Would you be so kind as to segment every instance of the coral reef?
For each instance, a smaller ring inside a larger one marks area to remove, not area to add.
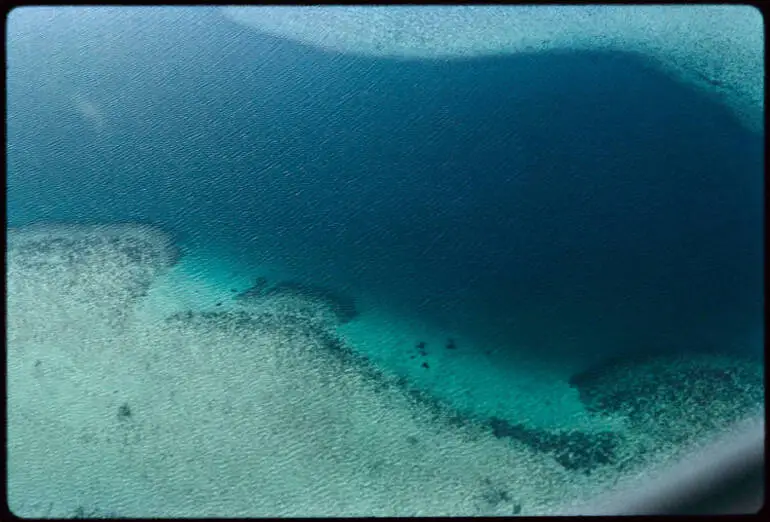
[[[347,323],[359,315],[353,299],[323,287],[291,281],[285,281],[269,286],[267,279],[263,277],[258,277],[253,286],[235,296],[234,299],[245,305],[261,307],[304,315],[322,321],[330,321],[340,324]]]
[[[122,259],[125,263],[149,265],[158,270],[166,269],[178,263],[181,257],[181,251],[173,242],[171,236],[155,226],[142,224],[89,225],[69,224],[47,224],[8,229],[8,251],[21,266],[32,268],[43,268],[66,261],[73,263],[84,263],[95,260],[95,256],[104,255],[108,249],[111,255]]]
[[[725,355],[657,355],[617,358],[603,362],[573,376],[569,383],[579,391],[581,399],[588,410],[596,413],[625,416],[631,426],[651,435],[659,443],[684,444],[702,440],[762,407],[764,403],[763,367],[761,362]]]
[[[165,324],[169,336],[180,339],[181,358],[194,357],[199,368],[235,357],[251,360],[247,354],[253,353],[254,366],[242,380],[245,391],[262,401],[258,409],[249,408],[249,413],[265,411],[262,424],[279,426],[277,437],[292,441],[293,433],[301,433],[302,444],[317,447],[312,455],[334,464],[336,470],[354,466],[357,475],[363,471],[369,488],[376,492],[381,482],[391,480],[408,495],[410,490],[430,486],[431,480],[421,471],[435,453],[453,455],[458,443],[467,448],[483,447],[482,452],[495,451],[510,458],[511,466],[501,465],[495,457],[488,461],[492,471],[472,457],[473,466],[463,466],[462,510],[446,511],[444,505],[437,505],[426,512],[443,514],[472,513],[491,515],[520,514],[527,494],[513,484],[511,469],[528,462],[538,467],[538,455],[522,445],[506,445],[494,440],[488,425],[457,410],[424,390],[417,388],[406,378],[389,373],[352,349],[334,331],[301,314],[271,312],[245,307],[241,309],[177,313],[167,318]],[[360,449],[351,440],[384,440],[396,432],[393,448],[384,448],[381,443]],[[382,413],[376,412],[370,423],[354,401],[363,392],[360,407],[374,407],[382,401]],[[554,473],[561,477],[566,470],[553,459],[547,458],[543,474]],[[231,394],[235,376],[231,376],[222,385],[231,401],[241,401]],[[442,477],[451,472],[443,456],[438,458]],[[327,401],[339,394],[346,401],[339,407]],[[397,415],[397,424],[389,424],[390,415]],[[527,502],[527,509],[538,510],[538,505]],[[354,386],[354,394],[342,386]],[[387,485],[389,499],[394,494]]]
[[[321,350],[336,357],[347,365],[355,364],[365,370],[368,365],[368,360],[353,350],[323,324],[302,314],[296,314],[273,311],[232,310],[234,311],[200,312],[187,311],[174,314],[164,319],[167,325],[176,325],[184,330],[191,326],[209,332],[216,331],[225,332],[232,337],[272,336],[279,342],[287,341],[298,347],[303,346],[310,350]],[[299,338],[305,339],[306,343],[294,343]],[[375,371],[372,366],[369,371]]]
[[[145,295],[154,279],[179,261],[181,254],[169,235],[153,226],[137,224],[101,225],[34,225],[9,230],[7,256],[8,278],[12,285],[13,295],[36,295],[50,307],[70,308],[72,300],[91,307],[95,319],[102,319],[115,328],[121,328],[130,314],[135,301]],[[32,304],[26,299],[15,306],[36,306],[40,313],[44,313],[42,303]]]
[[[588,433],[576,430],[553,432],[546,430],[526,427],[522,424],[513,424],[493,416],[489,423],[495,436],[500,438],[507,437],[520,441],[536,451],[550,453],[561,465],[570,470],[577,470],[590,474],[592,470],[598,466],[614,464],[618,462],[617,449],[623,440],[621,434],[610,432]]]

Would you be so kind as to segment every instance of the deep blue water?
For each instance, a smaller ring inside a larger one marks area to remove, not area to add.
[[[258,34],[202,9],[192,14],[165,9],[143,14],[129,9],[83,21],[67,15],[48,23],[44,33],[9,40],[8,97],[8,220],[11,227],[39,221],[112,222],[137,220],[155,223],[174,233],[187,248],[212,244],[241,261],[264,254],[304,276],[352,288],[365,287],[445,323],[479,320],[508,340],[512,349],[524,346],[557,356],[564,350],[628,351],[713,349],[744,343],[762,329],[763,240],[763,137],[744,130],[718,101],[653,69],[637,56],[615,53],[566,52],[507,56],[464,61],[405,61],[344,56]],[[106,121],[101,131],[71,108],[74,94],[98,105]]]

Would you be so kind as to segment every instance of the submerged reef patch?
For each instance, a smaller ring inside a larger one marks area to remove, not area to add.
[[[551,454],[565,469],[580,471],[590,474],[593,469],[599,466],[615,464],[618,460],[617,450],[622,441],[622,435],[612,432],[589,433],[576,430],[554,432],[538,428],[531,428],[521,424],[513,424],[493,416],[489,423],[495,436],[499,438],[508,437],[522,442],[534,450]]]
[[[538,453],[546,453],[567,470],[589,474],[598,466],[612,466],[620,463],[618,447],[625,442],[622,434],[608,431],[596,433],[583,432],[578,430],[556,431],[516,424],[494,417],[486,419],[462,413],[425,391],[416,387],[405,377],[395,378],[385,375],[367,358],[350,347],[338,336],[306,315],[286,313],[279,310],[272,312],[233,311],[225,312],[187,312],[169,317],[168,322],[205,323],[216,324],[218,328],[258,331],[263,334],[270,330],[283,336],[302,335],[317,342],[311,343],[312,349],[321,350],[334,355],[347,366],[354,365],[357,371],[366,376],[372,385],[381,390],[398,388],[422,408],[431,413],[434,422],[470,429],[469,433],[490,428],[495,437],[512,439],[522,443]],[[267,283],[258,281],[254,293],[261,294],[267,290]],[[426,343],[422,342],[417,345],[424,347]],[[424,369],[429,367],[423,362]]]
[[[27,305],[35,307],[38,313],[57,314],[59,309],[63,317],[74,301],[91,309],[94,319],[102,318],[113,327],[122,327],[130,314],[135,301],[145,295],[155,278],[178,262],[182,254],[169,235],[155,226],[140,224],[93,225],[64,224],[51,224],[8,229],[7,265],[10,297],[20,299],[13,305],[19,307],[19,313],[23,313]],[[36,295],[38,303],[29,302],[29,295]]]
[[[322,321],[330,321],[340,324],[349,322],[358,316],[358,311],[352,298],[320,286],[292,281],[283,281],[270,286],[266,278],[258,277],[253,286],[235,296],[235,300],[247,306],[267,307],[273,310],[281,310],[310,317]]]
[[[627,418],[631,426],[650,434],[660,442],[682,444],[694,442],[727,427],[763,407],[764,401],[763,365],[758,361],[727,355],[683,355],[629,356],[605,361],[572,376],[569,383],[579,391],[581,400],[589,411],[600,414],[621,415]]]
[[[480,435],[486,430],[484,422],[462,413],[428,392],[416,386],[403,376],[397,376],[384,371],[363,354],[359,353],[334,332],[306,316],[282,313],[256,312],[248,310],[206,312],[188,311],[174,314],[166,318],[166,324],[186,331],[191,327],[205,335],[218,332],[225,333],[232,338],[239,338],[247,340],[251,338],[272,339],[275,347],[281,347],[280,351],[286,351],[286,355],[323,355],[325,361],[334,361],[340,372],[349,373],[353,368],[371,388],[380,393],[397,391],[406,397],[412,405],[419,408],[422,415],[426,415],[435,423],[467,428],[476,427],[473,431]]]
[[[346,470],[350,468],[354,482],[362,472],[367,483],[359,489],[361,495],[377,494],[385,486],[388,498],[419,495],[428,501],[425,513],[440,515],[478,514],[483,515],[519,514],[530,495],[531,481],[525,486],[515,485],[519,467],[533,466],[539,482],[545,476],[569,477],[571,472],[552,458],[515,441],[508,445],[495,440],[484,421],[459,411],[407,380],[387,371],[357,352],[332,330],[303,315],[247,308],[211,311],[187,311],[169,316],[164,323],[168,337],[178,339],[179,352],[170,357],[196,362],[189,372],[207,374],[206,367],[230,369],[220,384],[225,397],[207,402],[230,417],[238,410],[260,418],[259,426],[276,435],[263,444],[294,445],[291,454],[302,460],[303,469],[321,463],[330,465],[334,471],[325,482],[334,485],[337,472],[347,483]],[[445,502],[458,498],[463,507],[447,510],[445,504],[431,504],[438,493],[431,489],[435,471],[425,467],[436,461],[439,478],[455,473],[447,462],[458,463],[462,478],[458,495],[441,486]],[[382,512],[408,516],[415,512],[397,508]],[[260,430],[248,435],[250,442],[266,436]],[[210,386],[207,392],[213,397],[218,388]],[[243,376],[232,371],[245,365]],[[157,365],[161,373],[173,365]],[[316,513],[305,508],[297,514]],[[534,501],[527,509],[540,509]]]
[[[347,365],[356,364],[364,370],[369,361],[363,356],[358,354],[339,337],[322,324],[302,314],[285,313],[280,310],[272,311],[262,309],[261,311],[239,310],[208,312],[190,311],[176,313],[166,318],[164,323],[184,329],[191,327],[208,332],[222,332],[233,338],[248,338],[256,336],[274,338],[276,343],[290,344],[296,350],[321,352],[332,355]]]
[[[128,224],[100,225],[61,224],[32,225],[8,229],[8,251],[21,266],[33,268],[42,268],[60,264],[64,261],[84,264],[109,251],[116,261],[122,261],[126,264],[138,264],[147,265],[157,270],[166,269],[178,263],[181,257],[181,250],[175,245],[171,236],[156,226],[130,223]]]

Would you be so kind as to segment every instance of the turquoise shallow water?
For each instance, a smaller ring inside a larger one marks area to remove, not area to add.
[[[730,355],[626,359],[581,370],[567,363],[554,365],[531,350],[516,350],[480,333],[475,322],[444,323],[374,291],[354,293],[358,314],[342,325],[338,315],[317,315],[312,312],[344,301],[289,285],[278,296],[256,292],[257,300],[234,300],[262,277],[275,288],[291,280],[314,286],[313,270],[298,271],[252,251],[247,260],[227,249],[182,244],[182,258],[170,237],[158,228],[131,226],[44,226],[13,230],[9,262],[9,469],[12,510],[30,516],[116,513],[125,516],[198,516],[203,512],[224,516],[556,514],[648,468],[666,462],[757,407],[762,397],[761,368],[753,361]]]
[[[745,93],[759,103],[761,55],[761,35],[733,29],[761,26],[758,13],[715,8],[731,30],[711,22],[706,8],[683,35],[660,7],[626,25],[625,8],[584,11],[607,32],[597,36],[580,18],[568,18],[559,39],[544,38],[565,12],[558,7],[522,11],[540,23],[531,34],[507,30],[520,19],[452,7],[451,12],[474,21],[457,34],[429,9],[380,18],[380,42],[359,41],[351,30],[369,22],[368,15],[334,18],[346,31],[318,32],[304,8],[277,34],[217,8],[43,8],[14,10],[8,25],[8,223],[13,228],[37,223],[53,240],[16,253],[9,278],[9,397],[12,499],[31,516],[81,514],[88,505],[141,515],[362,514],[542,514],[585,486],[589,490],[614,481],[627,453],[671,453],[757,399],[764,334],[763,133],[735,111]],[[354,299],[359,315],[330,334],[287,314],[286,323],[252,322],[232,298],[259,278],[325,288]],[[149,224],[150,251],[167,232],[184,253],[180,263],[154,278],[140,247],[125,254],[60,238],[88,224]],[[651,53],[634,52],[640,30],[653,35]],[[294,33],[305,29],[344,41],[319,41]],[[584,436],[603,427],[613,430],[609,440]],[[481,51],[462,59],[444,59],[461,49]],[[612,40],[613,48],[576,45]],[[683,74],[690,59],[699,79]],[[361,358],[336,358],[346,347]],[[423,41],[420,26],[437,30]],[[569,437],[551,430],[578,427]],[[468,417],[487,422],[468,429]]]
[[[516,358],[515,351],[485,336],[471,324],[442,325],[429,318],[421,317],[405,307],[373,294],[355,295],[360,315],[350,322],[337,327],[338,334],[358,353],[364,356],[386,373],[406,377],[410,383],[463,412],[483,418],[497,417],[536,427],[598,429],[613,425],[588,416],[579,400],[577,391],[568,386],[567,379],[577,369],[566,364],[550,364],[524,351]],[[272,281],[292,280],[296,274],[281,267],[252,263],[247,266],[217,249],[188,250],[181,262],[158,281],[150,291],[149,300],[143,306],[149,320],[156,320],[176,312],[191,310],[208,311],[239,310],[240,306],[232,297],[249,288],[257,277],[265,277]],[[446,348],[451,338],[454,342],[455,349]],[[417,346],[425,342],[424,356]]]

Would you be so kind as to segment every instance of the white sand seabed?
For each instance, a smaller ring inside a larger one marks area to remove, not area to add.
[[[362,314],[354,321],[340,327],[338,331],[355,350],[369,358],[377,366],[407,377],[411,383],[459,409],[486,418],[494,416],[513,422],[541,428],[595,430],[622,429],[622,425],[609,419],[587,414],[577,392],[565,380],[571,373],[569,368],[552,368],[523,353],[516,361],[508,348],[504,357],[499,355],[499,346],[492,345],[495,353],[485,356],[476,337],[446,330],[400,310],[393,310],[391,305],[359,289],[355,297]],[[218,252],[199,249],[189,255],[174,269],[160,277],[143,306],[146,321],[191,309],[214,311],[240,308],[232,300],[231,288],[242,290],[253,284],[254,276],[265,276],[269,280],[292,279],[290,274],[272,265],[241,267],[221,258]],[[415,347],[419,340],[427,341],[428,355],[423,358]],[[449,336],[457,341],[459,348],[451,351],[444,347]],[[422,368],[421,362],[428,362],[429,368]]]
[[[648,58],[654,64],[675,77],[717,97],[751,130],[762,133],[764,122],[764,35],[762,14],[755,7],[738,5],[550,6],[230,6],[221,8],[223,15],[233,21],[265,33],[336,52],[396,59],[465,59],[482,56],[557,50],[607,50],[634,53]]]
[[[152,259],[126,256],[114,245],[98,242],[100,230],[84,227],[76,235],[94,237],[87,256],[65,243],[47,254],[25,247],[24,233],[12,230],[8,260],[8,496],[10,508],[19,516],[70,516],[78,512],[135,516],[501,515],[514,513],[541,514],[557,510],[563,499],[581,496],[601,485],[601,479],[568,472],[550,457],[533,452],[516,441],[495,439],[488,431],[472,426],[454,426],[432,417],[426,406],[408,398],[397,387],[379,389],[363,374],[323,349],[313,349],[318,339],[282,336],[275,331],[247,331],[214,319],[174,324],[150,319],[150,311],[177,310],[221,296],[182,262],[164,275],[141,267]],[[146,294],[112,291],[121,284],[140,285],[144,276],[154,285]],[[145,245],[154,245],[161,256],[166,242],[162,235],[144,228]],[[55,227],[49,231],[53,237],[67,234]],[[96,307],[117,309],[98,315]]]

